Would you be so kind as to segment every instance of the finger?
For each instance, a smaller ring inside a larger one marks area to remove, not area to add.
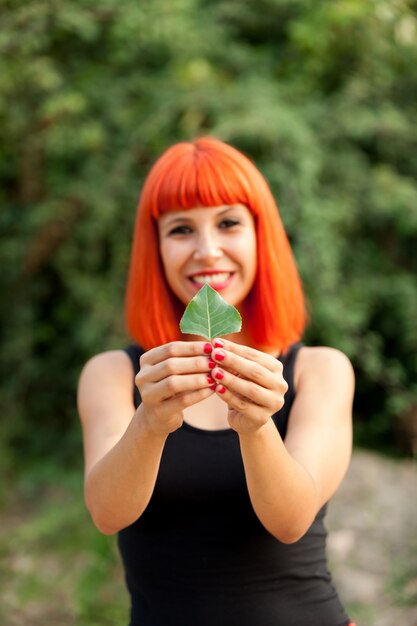
[[[189,407],[207,398],[214,393],[214,390],[210,388],[206,388],[195,391],[188,392],[167,400],[162,405],[167,414],[174,413],[178,411]]]
[[[242,400],[242,405],[244,401],[246,406],[250,404],[265,408],[271,412],[277,412],[284,402],[283,397],[285,390],[281,393],[274,392],[248,380],[240,378],[225,370],[216,367],[212,372],[213,379],[226,389],[230,393]],[[221,390],[216,388],[216,391],[224,394]]]
[[[157,404],[171,398],[193,391],[210,388],[213,384],[207,374],[188,374],[184,375],[174,375],[155,383],[151,382],[141,387],[140,391],[143,402],[150,404]]]
[[[275,389],[279,383],[284,384],[285,382],[282,376],[282,364],[269,355],[264,355],[271,358],[275,363],[268,363],[269,368],[257,361],[252,360],[238,354],[222,348],[215,348],[211,355],[211,359],[220,367],[245,379],[253,382],[267,389]]]
[[[176,357],[170,358],[151,366],[144,366],[137,375],[138,381],[149,382],[157,382],[174,375],[209,372],[209,358],[206,356],[199,355],[201,356],[189,357]]]
[[[178,357],[186,357],[204,355],[209,355],[212,349],[210,342],[195,341],[174,341],[151,349],[142,355],[140,361],[141,367],[144,365],[154,365],[169,358]]]
[[[247,399],[241,396],[235,394],[222,384],[216,386],[216,393],[226,402],[229,407],[239,413],[244,415],[249,418],[254,419],[258,419],[262,416],[264,416],[266,411],[265,408],[251,402]]]
[[[214,349],[219,348],[240,356],[247,359],[258,363],[272,370],[273,372],[279,362],[277,357],[259,350],[221,338],[213,339],[213,345]]]

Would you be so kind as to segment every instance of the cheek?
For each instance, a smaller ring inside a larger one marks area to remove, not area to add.
[[[176,244],[178,242],[166,241],[161,243],[160,248],[160,256],[163,270],[169,282],[176,279],[177,274],[179,273],[187,255],[184,246]]]
[[[247,267],[248,273],[253,279],[256,275],[257,269],[257,244],[255,234],[247,243],[244,249],[244,251]]]
[[[171,245],[168,243],[162,243],[160,246],[160,254],[162,269],[169,284],[172,288],[172,280],[175,273],[175,266],[176,256],[173,250]]]
[[[165,267],[169,267],[172,262],[178,255],[178,249],[177,251],[178,246],[176,246],[174,242],[168,240],[164,240],[160,245],[160,253],[162,261]]]
[[[159,248],[159,254],[162,268],[166,274],[167,267],[169,267],[168,256],[168,252],[165,245],[161,244]]]

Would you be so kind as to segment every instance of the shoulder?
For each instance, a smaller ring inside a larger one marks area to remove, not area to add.
[[[119,375],[124,377],[128,373],[132,371],[132,366],[131,361],[126,351],[122,350],[113,350],[100,353],[92,357],[87,361],[82,370],[80,376],[80,380],[85,377],[96,376],[98,375],[103,376],[109,375],[118,377]]]
[[[319,499],[319,506],[323,505],[337,489],[347,469],[351,455],[352,441],[352,406],[354,387],[353,369],[348,358],[339,350],[326,347],[301,347],[296,362],[295,374],[297,379],[297,394],[291,410],[285,442],[288,451],[308,472],[315,482]]]
[[[327,383],[326,386],[337,382],[343,386],[352,387],[354,384],[354,373],[352,365],[348,357],[341,351],[334,348],[321,346],[317,347],[311,347],[303,346],[299,351],[295,368],[295,385],[297,389],[310,380],[317,382],[319,380]]]
[[[133,368],[132,363],[127,353],[123,350],[113,350],[97,354],[88,360],[84,366],[79,376],[77,397],[79,405],[90,404],[93,400],[95,403],[99,397],[101,405],[108,400],[109,396],[114,396],[130,398],[132,391]]]

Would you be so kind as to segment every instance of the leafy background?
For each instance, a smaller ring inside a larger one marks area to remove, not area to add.
[[[355,443],[394,454],[416,453],[417,427],[417,194],[416,175],[417,143],[417,3],[410,0],[160,0],[149,3],[81,0],[0,0],[0,181],[1,399],[0,438],[1,498],[7,503],[11,493],[33,494],[61,471],[80,473],[81,441],[74,393],[81,366],[92,354],[127,344],[123,316],[123,299],[135,209],[142,182],[154,159],[172,142],[211,133],[247,152],[270,181],[297,258],[310,303],[312,321],[305,341],[336,346],[347,353],[356,369]]]

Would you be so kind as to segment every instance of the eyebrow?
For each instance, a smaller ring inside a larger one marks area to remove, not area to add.
[[[167,227],[168,225],[170,226],[178,222],[184,223],[185,222],[192,222],[193,220],[185,215],[184,216],[176,217],[171,220],[168,220],[166,223]],[[230,211],[233,210],[239,209],[238,205],[231,205],[218,212],[215,217],[220,216],[221,216]]]

